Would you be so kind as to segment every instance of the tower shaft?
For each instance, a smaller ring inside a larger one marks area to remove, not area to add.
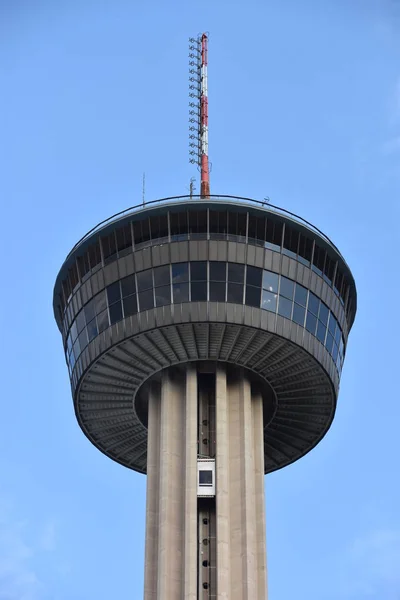
[[[192,364],[179,369],[171,368],[164,371],[160,381],[152,383],[149,391],[146,535],[144,600],[192,600],[212,598],[235,600],[266,600],[266,558],[265,525],[263,422],[263,401],[260,393],[253,391],[247,375],[239,370],[232,376],[222,364],[210,373]],[[200,468],[213,463],[215,470],[215,491],[213,495],[204,496],[199,477]]]

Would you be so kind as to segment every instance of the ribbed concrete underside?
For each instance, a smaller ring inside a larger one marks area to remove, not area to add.
[[[276,394],[276,412],[264,429],[264,458],[265,472],[271,472],[298,459],[315,446],[329,428],[335,409],[336,396],[329,377],[317,360],[300,347],[288,340],[261,330],[242,325],[214,323],[172,325],[139,334],[112,347],[90,366],[83,377],[75,398],[75,408],[79,422],[86,435],[97,447],[111,458],[130,468],[145,473],[147,466],[147,430],[139,418],[134,406],[134,398],[140,386],[154,374],[169,366],[201,360],[211,360],[231,363],[250,369],[268,382]]]
[[[201,499],[197,499],[198,394],[197,369],[192,365],[178,375],[170,369],[163,372],[160,384],[151,385],[149,396],[149,420],[145,572],[145,600],[203,600],[215,598],[234,600],[266,600],[266,565],[263,424],[263,401],[260,393],[253,390],[247,377],[240,369],[232,376],[227,374],[224,366],[218,366],[215,375],[215,425],[216,497],[208,500],[207,513],[202,512]],[[207,523],[213,538],[203,528],[201,514],[207,514]],[[202,558],[206,556],[209,561],[206,567]]]

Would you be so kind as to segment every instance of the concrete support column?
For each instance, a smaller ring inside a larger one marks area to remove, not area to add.
[[[217,494],[216,503],[216,536],[217,558],[217,597],[221,599],[231,599],[230,589],[231,577],[230,526],[230,464],[229,409],[228,404],[226,370],[224,366],[218,365],[216,371],[216,490]]]
[[[188,367],[186,372],[170,369],[162,373],[161,383],[153,383],[149,394],[148,423],[147,506],[146,515],[145,588],[143,600],[196,600],[197,594],[197,377],[195,369]]]

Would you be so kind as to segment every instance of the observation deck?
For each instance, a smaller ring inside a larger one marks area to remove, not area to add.
[[[354,279],[340,252],[324,234],[303,219],[272,205],[245,198],[226,196],[212,196],[208,199],[179,197],[150,202],[124,211],[101,223],[85,235],[70,252],[58,275],[54,290],[54,314],[62,335],[78,423],[90,441],[112,459],[134,470],[145,473],[147,462],[147,396],[143,391],[148,382],[169,367],[182,368],[189,363],[204,365],[225,363],[246,372],[263,397],[264,464],[265,474],[281,468],[303,456],[323,438],[333,419],[348,336],[355,317],[357,300]]]

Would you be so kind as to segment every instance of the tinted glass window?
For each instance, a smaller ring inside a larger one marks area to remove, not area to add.
[[[243,283],[244,281],[244,265],[235,263],[228,263],[228,282]]]
[[[318,316],[318,313],[320,301],[312,292],[309,292],[308,309],[310,311],[315,315]]]
[[[222,262],[210,262],[209,266],[210,270],[210,281],[225,281],[226,279],[226,263]]]
[[[211,280],[210,285],[210,301],[217,301],[224,302],[225,300],[225,294],[226,286],[225,282],[212,282]]]
[[[120,255],[124,255],[124,251],[127,250],[132,251],[132,241],[131,228],[130,224],[127,225],[116,230],[117,248]]]
[[[293,313],[293,318],[292,316],[293,321],[294,321],[300,325],[304,326],[305,312],[305,308],[297,304],[294,304]]]
[[[296,258],[297,256],[299,240],[299,232],[295,230],[286,224],[285,229],[283,245],[283,252],[291,257]]]
[[[117,301],[121,299],[120,290],[120,285],[119,281],[118,281],[106,287],[108,302],[109,306],[110,305]]]
[[[185,282],[189,280],[189,272],[188,263],[177,263],[172,265],[172,279],[174,283]]]
[[[178,303],[187,302],[189,301],[189,284],[187,283],[176,283],[178,284],[173,284],[173,299],[174,303]]]
[[[191,284],[191,300],[194,301],[206,301],[207,299],[207,283],[205,282],[195,282]]]
[[[93,298],[95,309],[96,314],[98,314],[104,310],[105,310],[106,306],[107,306],[106,301],[106,295],[104,291],[102,291]]]
[[[174,239],[179,239],[179,237],[186,239],[188,232],[188,216],[186,211],[178,213],[170,213],[170,220],[171,236],[174,236]]]
[[[306,329],[315,336],[315,334],[317,323],[317,319],[315,315],[308,311],[307,312],[306,325]]]
[[[78,338],[81,351],[82,352],[87,345],[88,343],[87,332],[85,328],[80,334]]]
[[[279,251],[281,247],[282,242],[283,228],[283,224],[280,222],[275,222],[268,217],[266,225],[266,247],[275,250]]]
[[[155,297],[156,307],[171,304],[171,290],[170,285],[166,286],[162,286],[155,289]]]
[[[332,313],[330,313],[329,322],[328,328],[333,337],[334,336],[336,327],[336,320]]]
[[[122,296],[125,297],[130,295],[136,293],[135,275],[131,275],[121,280],[121,282]]]
[[[260,241],[265,241],[265,233],[266,221],[264,217],[258,217],[253,215],[249,215],[249,228],[248,235],[249,239],[254,239]]]
[[[101,238],[101,240],[103,251],[104,258],[106,259],[116,254],[116,243],[115,232],[113,231],[107,236],[105,236]]]
[[[104,310],[104,311],[97,315],[97,324],[99,332],[99,333],[105,330],[109,325],[109,321],[108,310]]]
[[[265,290],[263,290],[262,295],[262,299],[261,308],[265,310],[270,310],[268,311],[274,312],[276,311],[277,297],[277,295]]]
[[[76,318],[76,323],[78,334],[82,331],[85,326],[86,322],[85,321],[84,311],[82,309],[78,314]]]
[[[133,294],[125,298],[124,298],[123,302],[124,314],[125,317],[131,316],[137,313],[137,302],[136,295]]]
[[[110,320],[111,324],[113,324],[121,320],[122,318],[122,306],[120,301],[109,307],[110,316]]]
[[[162,266],[155,268],[154,269],[154,283],[155,287],[167,285],[171,284],[170,283],[170,269],[169,265],[164,265],[166,266]]]
[[[325,304],[321,302],[320,303],[319,314],[319,318],[325,326],[328,322],[329,310]]]
[[[207,279],[207,263],[205,262],[199,261],[197,262],[191,262],[191,281],[206,281]]]
[[[245,304],[249,306],[257,307],[259,308],[260,306],[261,294],[261,288],[256,287],[252,286],[246,285],[246,293]]]
[[[324,269],[325,259],[325,250],[315,245],[314,250],[313,263],[312,267],[315,272],[320,275],[322,275]]]
[[[333,338],[329,331],[328,332],[326,338],[326,343],[325,341],[326,348],[330,353],[332,352],[333,344]]]
[[[307,296],[307,289],[302,286],[298,284],[296,284],[295,291],[295,302],[302,305],[302,306],[306,306]]]
[[[243,284],[235,283],[228,283],[227,301],[233,303],[243,304]]]
[[[277,274],[268,271],[264,271],[263,274],[263,288],[271,292],[277,292],[278,290],[278,282],[279,278]]]
[[[74,321],[71,326],[71,327],[70,333],[73,343],[77,337],[78,334],[77,329],[76,322]]]
[[[281,276],[280,289],[280,295],[287,297],[285,298],[293,299],[294,291],[294,285],[295,285],[293,281],[285,277]]]
[[[313,241],[310,239],[302,235],[300,235],[299,245],[298,258],[303,264],[309,266],[311,261],[313,246]]]
[[[227,231],[227,211],[216,211],[210,210],[209,217],[209,221],[210,233],[218,234],[222,234],[222,238],[226,235]]]
[[[88,323],[94,319],[95,315],[95,306],[93,298],[92,300],[87,303],[84,308],[86,322]]]
[[[293,303],[292,301],[282,296],[281,295],[279,299],[278,314],[289,319],[291,318],[292,307]]]
[[[87,330],[89,342],[93,340],[98,334],[97,324],[96,323],[96,319],[93,319],[93,320],[89,322],[87,326]]]
[[[325,339],[326,331],[326,327],[322,322],[318,320],[317,329],[316,335],[318,339],[321,343],[324,343]]]
[[[261,287],[262,277],[263,273],[262,269],[255,267],[251,266],[247,266],[247,274],[246,283],[249,285],[257,286]]]
[[[142,272],[138,273],[137,274],[137,280],[138,292],[143,291],[153,287],[152,269],[149,269]]]
[[[154,304],[153,289],[151,289],[138,293],[139,299],[139,305],[140,311],[147,310],[154,308]]]

